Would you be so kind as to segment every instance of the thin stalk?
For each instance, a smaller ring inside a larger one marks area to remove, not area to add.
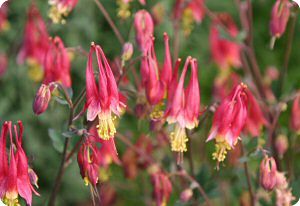
[[[288,33],[287,31],[288,36],[286,48],[285,53],[283,66],[280,72],[279,83],[278,89],[277,92],[277,97],[279,98],[281,96],[284,85],[285,80],[286,78],[289,62],[292,49],[292,47],[294,36],[296,24],[297,17],[297,13],[291,17],[291,21],[289,29]]]
[[[120,32],[116,26],[114,22],[111,18],[110,16],[103,5],[99,0],[94,0],[94,1],[99,9],[102,13],[107,21],[114,32],[116,36],[121,44],[122,46],[125,42],[125,41]]]
[[[63,152],[59,169],[58,170],[54,184],[49,200],[48,206],[54,206],[55,204],[56,197],[61,184],[62,178],[64,174],[65,168],[65,164],[67,155],[67,151],[70,143],[70,138],[68,138],[66,137],[65,139]],[[68,124],[68,127],[69,129],[72,124],[73,116],[73,106],[70,110],[70,112]]]
[[[246,160],[243,164],[244,169],[246,178],[247,180],[248,189],[250,196],[251,206],[255,206],[255,194],[254,194],[251,182],[251,178],[249,172],[248,164]],[[241,147],[242,156],[244,156],[244,152],[243,143]]]

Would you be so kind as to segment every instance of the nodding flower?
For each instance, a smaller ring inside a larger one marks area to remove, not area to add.
[[[73,9],[74,9],[78,2],[78,0],[49,0],[49,3],[51,7],[48,15],[52,22],[56,24],[60,23],[63,24],[66,22],[65,19]]]
[[[189,56],[186,60],[182,73],[178,82],[177,83],[178,69],[179,64],[176,65],[172,80],[168,91],[168,100],[167,109],[165,115],[169,124],[175,123],[175,131],[171,133],[170,137],[171,143],[171,150],[176,152],[180,152],[181,157],[183,152],[187,151],[186,142],[188,141],[185,129],[192,129],[198,126],[198,118],[200,114],[200,89],[198,79],[198,69],[197,60],[190,57]],[[191,76],[188,84],[186,88],[184,88],[184,84],[186,75],[189,66],[190,64],[191,70]]]
[[[99,137],[104,140],[108,140],[111,138],[113,138],[116,132],[115,124],[116,116],[120,116],[123,111],[124,111],[125,105],[124,103],[120,101],[119,96],[118,87],[110,66],[102,49],[99,45],[92,43],[89,54],[88,59],[86,71],[86,97],[87,119],[88,121],[92,121],[97,120],[97,129]],[[96,56],[98,68],[98,86],[94,75],[93,62],[93,54],[96,53]]]
[[[89,130],[88,135],[85,139],[79,150],[77,158],[78,164],[80,168],[80,172],[83,179],[86,185],[90,184],[94,186],[98,183],[101,168],[107,168],[113,162],[117,164],[121,164],[121,161],[119,160],[115,146],[114,139],[111,138],[110,140],[106,141],[98,137],[97,129],[93,124]]]
[[[215,159],[219,162],[223,162],[226,158],[227,150],[231,150],[236,144],[239,138],[241,132],[245,124],[247,119],[248,109],[248,100],[247,89],[248,91],[246,84],[241,83],[236,86],[226,98],[224,98],[214,114],[213,122],[211,130],[207,140],[208,141],[215,139],[216,144],[215,146],[216,150],[213,154],[213,159]]]
[[[159,171],[156,171],[150,174],[151,176],[151,181],[153,185],[153,198],[155,199],[156,205],[157,206],[165,206],[169,200],[170,196],[172,192],[172,185],[168,175],[158,169],[157,170]]]
[[[20,205],[18,197],[19,195],[24,198],[27,204],[31,206],[32,202],[32,191],[37,195],[39,195],[34,189],[31,183],[30,174],[32,169],[29,169],[28,164],[28,160],[24,150],[22,146],[23,126],[20,120],[17,125],[12,126],[12,122],[5,122],[2,127],[0,143],[0,182],[0,197],[4,204],[10,206],[16,206]],[[10,145],[8,151],[6,147],[7,143],[6,139],[8,135],[10,139]],[[13,139],[13,132],[15,137]]]
[[[26,59],[31,71],[30,76],[33,80],[37,81],[41,81],[43,75],[43,71],[42,67],[44,60],[45,54],[48,48],[48,39],[49,37],[45,23],[40,14],[40,13],[34,4],[32,4],[29,9],[27,16],[27,18],[22,45],[18,55],[17,60],[19,64],[23,64]]]
[[[256,99],[250,90],[249,89],[245,92],[247,92],[248,100],[248,113],[246,122],[245,126],[245,130],[251,135],[254,137],[258,137],[261,133],[262,129],[263,126],[268,124],[268,123],[264,116],[259,104],[258,103]]]
[[[260,183],[263,188],[268,191],[271,191],[276,185],[276,179],[277,168],[276,163],[273,157],[271,157],[265,156],[260,165]]]
[[[290,1],[286,0],[277,0],[274,5],[272,9],[271,15],[270,28],[270,32],[273,38],[280,38],[285,31],[290,15],[290,8],[292,7],[292,3]]]
[[[241,59],[240,55],[241,47],[238,43],[226,38],[222,37],[220,30],[220,25],[223,25],[226,33],[232,38],[236,38],[239,32],[238,29],[230,15],[225,13],[223,13],[218,15],[216,19],[212,22],[210,32],[210,44],[213,61],[217,64],[220,69],[228,69],[231,67],[239,68],[241,65]]]
[[[156,56],[154,45],[154,37],[149,47],[145,51],[142,61],[141,66],[142,84],[145,88],[146,94],[147,99],[149,104],[154,107],[151,117],[153,119],[159,119],[163,116],[163,112],[159,109],[163,103],[162,101],[166,96],[168,87],[171,81],[172,75],[172,62],[170,52],[169,43],[169,39],[168,35],[164,32],[165,54],[164,63],[162,68],[160,68]]]
[[[154,23],[152,18],[150,14],[145,10],[141,10],[135,13],[134,24],[136,36],[136,41],[141,51],[143,51],[147,48],[148,48],[152,41],[152,37],[154,34]]]
[[[52,82],[59,82],[64,86],[68,88],[72,87],[71,86],[71,81],[70,68],[71,70],[70,60],[69,56],[65,47],[62,40],[58,37],[53,37],[55,38],[49,38],[49,46],[48,48],[45,56],[44,67],[45,70],[43,83],[47,85],[51,83]]]

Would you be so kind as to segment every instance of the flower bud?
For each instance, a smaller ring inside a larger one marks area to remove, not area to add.
[[[284,135],[279,135],[276,139],[275,143],[275,147],[280,157],[281,159],[287,150],[288,148],[288,146],[289,146],[287,137]]]
[[[180,196],[180,200],[185,203],[186,202],[187,202],[192,198],[193,194],[193,193],[192,189],[189,188],[185,189],[185,190],[181,192]]]
[[[300,115],[300,93],[295,97],[292,107],[290,121],[290,126],[292,130],[299,134],[300,132],[300,117],[299,119]]]
[[[150,14],[145,10],[140,10],[135,14],[134,25],[136,33],[136,38],[137,44],[138,44],[140,49],[143,51],[147,48],[152,41],[152,37],[154,32],[154,25],[153,20]]]
[[[266,190],[271,191],[275,187],[276,183],[276,176],[277,168],[276,163],[273,157],[270,157],[270,158],[266,156],[262,161],[260,167],[260,183],[262,187]]]
[[[36,115],[43,114],[41,113],[45,112],[48,107],[49,102],[51,99],[51,91],[49,86],[44,84],[42,84],[36,94],[35,99],[33,105],[33,110]]]
[[[290,14],[290,9],[292,4],[287,0],[277,0],[274,5],[272,11],[271,15],[270,30],[272,36],[276,38],[280,38],[285,31],[286,29],[286,25],[287,25]]]
[[[123,61],[127,61],[130,60],[133,54],[133,47],[132,43],[128,42],[123,45],[122,58]]]

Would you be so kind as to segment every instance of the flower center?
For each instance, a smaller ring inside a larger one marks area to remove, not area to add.
[[[15,192],[7,192],[3,200],[3,203],[8,206],[22,206],[19,203],[18,198],[18,194]]]
[[[99,114],[98,117],[99,122],[97,126],[96,125],[99,137],[103,139],[104,140],[108,140],[111,138],[109,137],[114,137],[115,133],[116,133],[116,129],[114,123],[114,122],[116,119],[116,117],[111,115],[112,114]]]
[[[150,115],[150,118],[153,120],[158,120],[162,118],[164,114],[164,109],[163,111],[164,103],[162,102],[154,106],[152,111]]]
[[[178,123],[175,127],[175,131],[170,134],[171,148],[172,151],[178,152],[182,153],[187,151],[186,143],[188,140],[185,130],[185,128],[180,127]]]
[[[122,0],[117,0],[118,9],[117,10],[117,16],[121,18],[122,19],[127,19],[131,14],[131,13],[129,9],[130,9],[130,7],[129,3],[127,3]]]
[[[219,162],[223,162],[225,160],[227,153],[227,151],[231,150],[231,147],[230,146],[223,137],[216,137],[215,151],[212,155],[213,159],[218,161]]]
[[[49,3],[51,6],[50,10],[49,11],[49,15],[48,13],[49,18],[53,21],[53,23],[57,24],[59,23],[64,24],[66,22],[64,18],[69,15],[70,10],[67,6],[63,6],[58,4],[56,1],[50,0]]]

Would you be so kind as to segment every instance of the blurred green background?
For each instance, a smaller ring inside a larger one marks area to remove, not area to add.
[[[17,121],[22,119],[25,130],[24,142],[30,162],[39,177],[39,191],[42,197],[34,197],[33,205],[44,205],[49,195],[60,161],[60,155],[63,139],[60,133],[66,130],[66,123],[68,116],[68,109],[66,105],[60,105],[56,101],[52,101],[47,111],[39,116],[35,116],[32,111],[32,103],[36,92],[40,84],[32,81],[28,76],[28,69],[26,65],[16,65],[16,56],[21,45],[27,10],[30,4],[29,0],[9,0],[8,18],[10,25],[10,30],[0,33],[0,52],[6,52],[9,58],[9,64],[7,72],[0,80],[0,119],[1,123],[7,120]],[[93,0],[80,0],[74,11],[70,14],[65,25],[53,25],[47,16],[49,7],[47,1],[37,0],[35,2],[47,24],[49,33],[53,36],[57,35],[61,37],[67,47],[73,47],[80,46],[87,51],[92,40],[102,46],[108,58],[113,59],[121,54],[122,47]],[[193,139],[192,153],[195,164],[195,170],[197,178],[211,198],[216,200],[216,205],[239,205],[239,199],[242,193],[247,187],[242,167],[234,168],[227,166],[218,171],[214,170],[214,162],[210,159],[213,148],[213,144],[203,145],[210,127],[211,117],[203,124]],[[211,60],[208,37],[211,20],[206,16],[201,24],[196,25],[190,36],[186,39],[181,33],[180,44],[180,57],[184,58],[189,55],[198,59],[200,71],[201,100],[203,105],[211,104],[213,82],[218,70]],[[286,34],[276,42],[274,50],[269,49],[270,38],[269,25],[271,7],[275,1],[271,0],[257,0],[253,2],[254,18],[254,44],[259,64],[263,70],[269,66],[274,66],[280,69],[283,63],[286,41]],[[111,165],[110,184],[117,190],[117,200],[116,205],[148,205],[147,201],[151,196],[151,185],[147,174],[144,170],[135,181],[125,179],[121,166]],[[76,158],[74,158],[64,177],[57,201],[58,206],[90,205],[89,188],[85,186],[79,173]],[[168,32],[172,43],[173,37],[173,32],[170,14],[175,0],[149,0],[145,7],[134,1],[131,5],[132,13],[143,8],[149,10],[157,3],[161,3],[165,9],[163,22],[155,28],[156,46],[157,55],[159,60],[163,60],[163,32]],[[300,86],[300,74],[298,66],[300,62],[298,50],[300,43],[299,31],[300,33],[299,18],[297,24],[287,79],[284,89],[286,95]],[[117,10],[116,0],[101,0],[126,40],[134,43],[133,16],[125,20],[121,20],[116,16]],[[133,116],[126,115],[121,118],[118,131],[128,135],[133,142],[143,133],[150,133],[146,122],[139,123]],[[75,98],[85,85],[85,71],[86,57],[75,54],[72,64],[73,93]],[[239,16],[234,0],[207,0],[206,4],[209,9],[216,12],[227,12],[231,14],[240,28]],[[163,159],[166,171],[174,168],[173,157],[167,145],[162,156],[161,152],[156,155],[158,159]],[[185,205],[177,200],[182,189],[177,180],[173,186],[173,192],[169,205]],[[281,117],[282,132],[291,137],[288,127],[289,109]],[[299,173],[296,168],[295,176],[293,180],[293,193],[296,197],[300,196],[300,184]],[[258,188],[257,177],[257,169],[259,162],[255,160],[249,160],[251,165],[251,173],[255,187]],[[48,134],[49,127],[53,129],[58,133],[56,138],[51,140]],[[126,148],[122,143],[116,142],[120,157]],[[247,146],[251,149],[256,140],[246,140]],[[133,108],[136,100],[129,98],[129,107]],[[74,137],[73,143],[80,138]],[[222,202],[221,197],[225,197],[226,201]],[[139,55],[137,48],[134,55]],[[204,203],[201,197],[199,204]],[[276,81],[273,86],[274,91],[276,87]],[[154,138],[155,134],[149,134]]]

